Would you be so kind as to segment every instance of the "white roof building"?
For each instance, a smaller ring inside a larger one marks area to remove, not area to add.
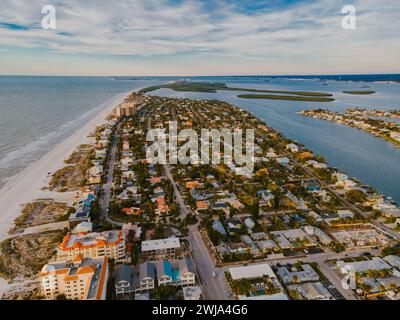
[[[384,260],[391,265],[397,268],[400,268],[400,256],[394,255],[389,255],[383,258],[383,260]]]
[[[348,218],[352,218],[354,217],[354,213],[352,211],[348,210],[337,210],[337,215],[338,213],[339,218],[343,219]]]
[[[281,292],[278,293],[270,295],[266,295],[252,296],[248,297],[243,295],[239,295],[238,298],[240,300],[289,300],[285,293]]]
[[[268,276],[271,278],[276,278],[276,276],[270,266],[266,263],[262,264],[259,264],[246,266],[229,268],[229,271],[233,280],[246,279],[258,278],[264,276]]]
[[[298,270],[290,272],[287,268],[288,267],[279,267],[277,273],[282,279],[285,284],[290,284],[292,283],[301,282],[318,281],[320,277],[319,276],[313,268],[308,264],[304,264],[301,266],[303,270],[299,271]]]
[[[305,299],[310,300],[332,300],[334,299],[332,295],[330,293],[327,288],[325,288],[321,282],[308,282],[310,283],[305,283],[298,286],[297,285],[297,290]]]
[[[173,237],[174,238],[169,238],[156,240],[152,240],[142,241],[141,245],[141,249],[143,253],[144,252],[156,250],[177,249],[181,247],[179,238]]]
[[[347,273],[347,269],[346,266],[350,266],[350,267],[354,268],[355,272],[358,273],[362,273],[368,270],[379,270],[392,269],[392,267],[387,263],[385,261],[378,257],[374,257],[370,260],[361,261],[353,262],[349,262],[339,261],[338,260],[337,265],[342,273]]]

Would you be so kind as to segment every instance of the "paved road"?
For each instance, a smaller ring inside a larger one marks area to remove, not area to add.
[[[179,190],[176,182],[173,178],[171,172],[171,170],[168,164],[164,164],[163,167],[165,174],[165,175],[170,181],[173,187],[175,199],[179,205],[180,209],[180,213],[179,218],[184,219],[189,212],[187,208],[183,198]]]
[[[219,270],[215,267],[211,257],[205,244],[198,230],[198,225],[189,227],[189,234],[188,238],[197,269],[203,283],[203,288],[207,294],[208,298],[211,300],[223,300],[225,299],[223,287],[222,286],[224,277],[224,273]],[[217,278],[212,277],[213,272],[217,273]]]
[[[120,226],[124,225],[124,223],[115,221],[110,218],[107,211],[109,207],[110,202],[111,198],[111,193],[113,186],[113,178],[115,163],[118,141],[118,134],[121,124],[122,123],[118,123],[114,135],[112,142],[112,147],[109,155],[108,172],[106,179],[106,183],[103,186],[103,197],[101,203],[101,218],[106,220],[108,222],[115,225]]]
[[[224,292],[230,290],[226,283],[224,274],[225,273],[215,267],[207,248],[198,230],[199,226],[197,224],[189,227],[189,233],[187,237],[191,251],[192,256],[202,283],[203,290],[210,300],[222,300],[226,299]],[[175,199],[180,207],[180,218],[184,219],[189,212],[177,184],[172,175],[170,166],[164,163],[163,167],[166,177],[171,183],[173,187]],[[149,116],[148,121],[148,130],[151,126],[151,119]],[[217,273],[217,278],[212,277],[213,272]],[[175,113],[173,118],[176,118]]]

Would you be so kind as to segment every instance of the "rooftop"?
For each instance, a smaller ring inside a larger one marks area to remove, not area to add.
[[[276,277],[273,271],[270,266],[266,263],[262,264],[259,264],[246,266],[229,268],[229,271],[233,280],[237,280],[245,278],[258,278],[264,276],[268,276],[272,278],[276,278]]]
[[[121,231],[115,230],[106,231],[99,233],[87,233],[69,234],[65,236],[62,242],[59,247],[62,250],[71,250],[77,248],[86,248],[98,246],[111,245],[116,245],[123,240],[123,236]]]
[[[174,238],[169,238],[156,240],[152,240],[142,241],[142,246],[141,244],[142,252],[145,252],[155,250],[159,250],[175,248],[180,248],[180,242],[179,238],[173,237]]]

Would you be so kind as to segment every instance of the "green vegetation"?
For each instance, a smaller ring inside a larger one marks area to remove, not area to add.
[[[55,172],[52,176],[49,186],[50,190],[59,192],[74,191],[86,184],[86,173],[92,165],[91,161],[94,156],[94,149],[85,145],[79,145],[76,149],[71,156],[64,162],[70,164]]]
[[[159,286],[154,289],[153,293],[153,297],[157,300],[176,300],[181,298],[177,287],[165,285],[161,286]]]
[[[268,93],[287,94],[294,95],[294,97],[281,95],[262,95],[254,97],[256,95],[238,95],[242,98],[247,98],[247,96],[252,96],[248,98],[287,100],[310,101],[327,102],[334,101],[332,94],[328,93],[316,92],[294,91],[269,90],[246,88],[229,87],[223,83],[195,82],[179,81],[177,82],[161,85],[148,87],[141,90],[140,93],[146,93],[163,88],[167,88],[176,91],[196,92],[211,93],[215,93],[219,90],[232,91],[240,91],[258,93]]]
[[[272,283],[270,278],[266,276],[261,277],[253,279],[241,279],[233,281],[229,278],[231,287],[235,294],[248,296],[251,295],[256,295],[263,294],[270,295],[278,293],[282,290],[277,287]]]
[[[278,95],[267,95],[247,94],[242,94],[237,96],[240,98],[249,99],[262,99],[283,100],[299,101],[320,102],[331,102],[335,100],[336,99],[324,97],[318,97],[298,96]]]
[[[387,247],[382,250],[382,254],[383,256],[392,255],[400,255],[400,246],[394,246],[390,247]]]
[[[367,197],[365,193],[359,190],[350,190],[346,192],[346,198],[352,202],[353,203],[361,203],[365,201],[366,201]]]
[[[247,261],[253,259],[253,255],[251,253],[247,252],[242,252],[244,253],[228,253],[223,255],[222,260],[224,262],[230,262]]]
[[[224,90],[228,87],[223,83],[196,82],[179,81],[179,82],[170,83],[168,84],[148,87],[141,90],[140,93],[146,93],[157,90],[162,88],[166,88],[171,89],[175,91],[202,92],[207,93],[215,93],[219,90]]]
[[[361,95],[368,94],[372,94],[376,93],[375,91],[367,90],[351,90],[349,91],[343,91],[343,93],[350,94],[357,94]]]
[[[260,93],[270,93],[287,94],[303,96],[320,97],[332,97],[333,95],[329,93],[315,92],[297,91],[293,91],[273,90],[253,89],[243,88],[239,88],[230,87],[221,90],[240,91],[242,91]]]
[[[64,221],[68,219],[70,213],[71,213],[75,210],[71,207],[68,207],[65,203],[61,203],[48,200],[38,200],[27,204],[23,209],[20,216],[15,219],[15,223],[16,227],[29,227],[49,223]]]
[[[50,232],[46,232],[22,236],[14,239],[7,239],[1,242],[0,243],[0,275],[8,280],[12,280],[17,277],[29,278],[36,275],[41,269],[51,258],[55,252],[58,244],[62,241],[65,232],[57,231],[52,231]]]

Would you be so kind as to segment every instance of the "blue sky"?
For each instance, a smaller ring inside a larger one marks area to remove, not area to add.
[[[1,0],[0,5],[0,74],[92,75],[213,75],[258,74],[400,73],[399,61],[400,55],[400,2],[396,0],[337,0],[256,0],[114,0]],[[57,30],[45,30],[40,27],[42,17],[41,8],[49,4],[56,8]],[[343,18],[342,7],[351,4],[357,9],[357,24],[355,30],[343,30],[341,23]]]

